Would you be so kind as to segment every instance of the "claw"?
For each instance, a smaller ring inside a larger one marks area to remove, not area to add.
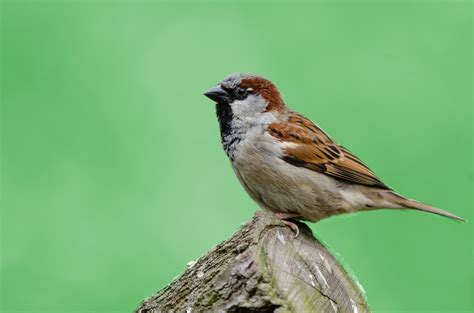
[[[282,222],[283,223],[291,228],[294,233],[295,233],[295,237],[293,238],[297,238],[300,232],[298,227],[297,224],[294,223],[287,220],[281,220]]]
[[[296,223],[289,221],[286,219],[292,218],[299,217],[299,215],[297,215],[289,213],[276,213],[275,215],[281,222],[290,227],[295,234],[295,237],[293,238],[297,238],[300,232],[298,227]]]

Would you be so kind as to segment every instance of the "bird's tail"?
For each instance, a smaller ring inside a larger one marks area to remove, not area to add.
[[[406,198],[400,195],[393,191],[382,191],[382,195],[384,199],[394,204],[399,205],[401,209],[412,209],[419,210],[436,214],[447,217],[464,222],[464,219],[449,212],[411,199]]]

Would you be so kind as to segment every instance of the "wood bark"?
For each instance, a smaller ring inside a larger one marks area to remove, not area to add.
[[[300,235],[296,237],[289,227],[280,222],[271,214],[259,212],[250,221],[245,223],[231,238],[219,244],[195,262],[191,262],[183,273],[167,286],[149,298],[145,299],[136,311],[140,313],[151,312],[324,312],[350,312],[358,313],[370,311],[360,286],[344,269],[330,252],[315,238],[307,225],[299,222]]]

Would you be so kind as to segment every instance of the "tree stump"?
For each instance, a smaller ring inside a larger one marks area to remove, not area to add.
[[[325,247],[315,238],[307,225],[299,221],[300,235],[296,238],[291,229],[282,223],[271,214],[259,212],[250,221],[245,223],[231,238],[219,244],[195,262],[190,262],[184,273],[167,286],[151,297],[144,300],[136,311],[140,313],[177,311],[184,312],[351,312],[357,313],[369,312],[363,291]]]

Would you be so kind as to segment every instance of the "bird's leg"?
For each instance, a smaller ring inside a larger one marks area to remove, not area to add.
[[[297,225],[297,224],[287,220],[288,219],[299,217],[299,215],[298,214],[290,213],[276,213],[275,215],[277,219],[278,219],[283,223],[291,228],[294,233],[295,231],[295,238],[300,234],[299,229]]]

